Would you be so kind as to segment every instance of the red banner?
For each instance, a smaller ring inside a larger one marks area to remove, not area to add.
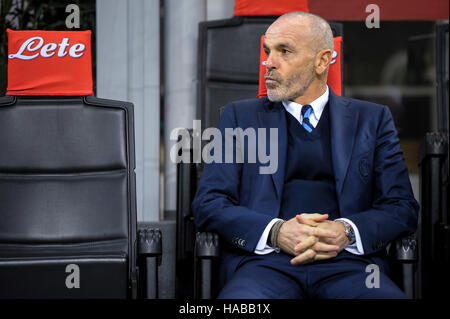
[[[293,11],[300,11],[309,12],[308,4],[308,0],[285,0],[281,1],[269,0],[235,0],[234,12],[234,16],[277,16]]]
[[[379,17],[381,21],[404,21],[427,20],[449,20],[449,0],[434,0],[430,1],[418,0],[379,0],[375,1],[369,0],[347,0],[343,1],[329,0],[309,0],[308,4],[310,12],[318,15],[329,21],[365,21],[368,16],[375,12],[373,8],[375,4],[379,9]]]
[[[56,95],[71,96],[92,95],[93,91],[91,54],[91,31],[40,31],[36,30],[24,31],[14,31],[8,28],[8,81],[7,94],[12,95]]]
[[[341,95],[342,91],[342,80],[341,53],[342,37],[340,36],[334,38],[334,50],[332,60],[329,69],[328,74],[328,78],[327,83],[333,92],[338,95]],[[262,63],[268,58],[263,49],[264,35],[261,37],[260,56],[259,84],[258,94],[258,98],[267,95],[267,90],[265,85],[264,76],[266,72],[266,67]]]

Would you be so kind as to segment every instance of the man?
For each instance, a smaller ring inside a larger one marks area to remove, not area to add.
[[[328,23],[320,17],[308,13],[294,12],[279,17],[266,31],[264,45],[267,56],[265,81],[269,97],[231,103],[225,107],[218,126],[224,136],[226,128],[253,128],[263,129],[278,128],[278,168],[274,174],[259,174],[258,163],[213,163],[205,165],[198,191],[192,205],[197,226],[202,230],[219,232],[223,245],[220,298],[405,298],[404,294],[389,280],[385,253],[387,244],[398,237],[416,231],[418,204],[414,199],[392,117],[387,107],[337,96],[326,86],[327,76],[333,50],[333,36]],[[380,269],[379,282],[375,286],[367,284],[368,269]]]

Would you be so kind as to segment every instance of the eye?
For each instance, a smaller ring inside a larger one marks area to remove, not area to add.
[[[282,54],[286,54],[290,53],[290,51],[286,49],[283,49],[281,50]]]

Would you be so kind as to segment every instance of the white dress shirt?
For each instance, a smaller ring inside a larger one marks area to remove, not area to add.
[[[310,104],[314,112],[310,115],[309,119],[314,128],[317,126],[324,109],[329,99],[329,89],[327,85],[325,93],[312,102]],[[269,233],[274,223],[281,219],[274,218],[268,224],[259,240],[254,252],[261,255],[273,252],[275,249],[267,245],[267,241]],[[364,254],[361,238],[358,230],[355,224],[350,220],[346,218],[339,218],[338,220],[342,220],[348,222],[354,230],[356,242],[348,246],[344,248],[349,252],[358,255]],[[292,101],[281,101],[286,110],[291,114],[302,124],[303,120],[303,117],[301,113],[302,105]]]

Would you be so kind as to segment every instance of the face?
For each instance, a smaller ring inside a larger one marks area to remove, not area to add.
[[[315,72],[314,67],[314,63],[315,53],[311,45],[310,37],[308,33],[308,28],[306,24],[300,24],[286,19],[274,22],[268,29],[265,35],[264,45],[264,49],[267,55],[265,81],[269,100],[273,101],[294,100],[298,97],[303,95],[313,81]]]

